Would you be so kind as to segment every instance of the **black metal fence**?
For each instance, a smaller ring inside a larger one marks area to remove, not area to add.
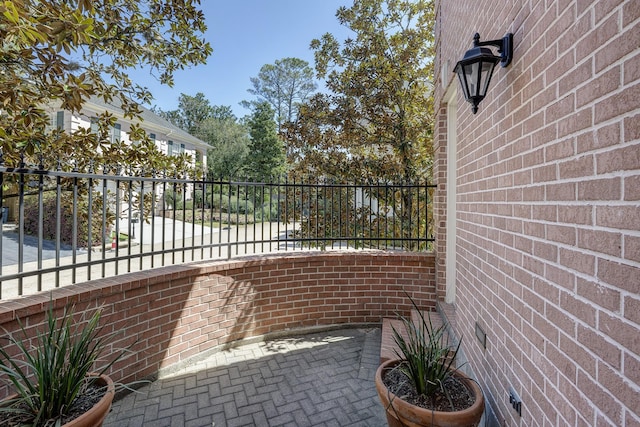
[[[101,277],[179,263],[277,251],[371,249],[422,251],[431,250],[433,241],[431,199],[434,186],[426,184],[372,182],[365,184],[350,184],[321,181],[282,180],[266,183],[226,180],[209,181],[174,178],[161,176],[141,177],[121,175],[5,168],[0,166],[0,198],[3,203],[3,223],[0,242],[0,300]]]

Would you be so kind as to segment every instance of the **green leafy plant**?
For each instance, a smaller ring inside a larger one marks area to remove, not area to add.
[[[414,322],[409,318],[399,315],[406,332],[406,338],[396,328],[392,326],[393,338],[396,344],[395,354],[402,362],[397,366],[409,379],[419,395],[431,396],[437,389],[441,389],[446,378],[453,374],[454,369],[452,369],[455,359],[460,347],[461,341],[455,347],[450,345],[445,324],[435,329],[429,316],[425,317],[412,298],[407,295],[420,318],[419,322]]]
[[[60,221],[60,243],[73,246],[74,240],[73,226],[75,217],[76,229],[76,244],[80,247],[87,247],[90,242],[92,246],[102,243],[103,229],[102,211],[106,210],[107,223],[114,221],[115,216],[108,206],[104,208],[101,196],[94,192],[94,197],[92,203],[92,215],[89,219],[89,202],[87,193],[78,194],[77,206],[76,210],[73,209],[73,194],[69,191],[63,191],[60,201],[60,219],[57,215],[57,200],[55,192],[43,192],[43,212],[47,212],[43,217],[42,231],[44,239],[56,241],[57,237],[57,222]],[[39,221],[40,208],[37,195],[25,196],[24,219],[24,232],[29,235],[37,236],[40,228]],[[92,241],[88,241],[89,224],[91,225]]]
[[[48,426],[54,420],[58,420],[70,410],[76,398],[85,394],[101,374],[105,373],[110,366],[125,353],[121,351],[108,361],[102,358],[113,335],[102,333],[103,327],[99,325],[102,309],[97,309],[89,315],[83,315],[78,318],[74,315],[74,306],[65,306],[62,316],[58,319],[51,303],[46,315],[45,327],[36,332],[32,345],[24,326],[20,322],[21,336],[15,336],[7,332],[6,340],[17,349],[17,355],[11,355],[6,345],[0,346],[0,375],[16,389],[17,397],[0,403],[0,413],[11,413],[29,420],[29,426]]]

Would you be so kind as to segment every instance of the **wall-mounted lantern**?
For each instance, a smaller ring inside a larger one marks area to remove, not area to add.
[[[480,36],[477,32],[474,36],[474,47],[466,52],[462,60],[458,61],[454,70],[458,76],[466,100],[472,104],[472,113],[477,113],[479,103],[483,100],[486,95],[494,69],[498,62],[504,67],[508,66],[512,60],[513,50],[513,33],[508,33],[503,39],[480,42]],[[495,55],[492,50],[482,46],[493,46],[498,47],[499,56]]]

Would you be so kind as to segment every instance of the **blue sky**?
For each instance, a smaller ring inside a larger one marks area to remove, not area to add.
[[[205,37],[213,47],[213,53],[208,59],[207,64],[176,72],[174,88],[161,85],[147,72],[141,70],[130,74],[134,80],[150,89],[154,96],[153,104],[164,110],[177,109],[179,94],[184,93],[192,96],[201,91],[212,105],[230,105],[237,117],[250,113],[239,105],[240,101],[255,98],[246,91],[251,87],[250,77],[256,77],[263,64],[273,64],[276,60],[288,57],[296,57],[306,60],[313,69],[313,53],[309,48],[310,41],[330,31],[340,42],[348,36],[349,30],[339,24],[334,12],[341,6],[351,6],[351,0],[200,0],[208,28]]]

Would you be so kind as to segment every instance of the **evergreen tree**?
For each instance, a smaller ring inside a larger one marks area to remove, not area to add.
[[[250,138],[249,151],[247,158],[246,167],[249,177],[257,181],[268,181],[284,173],[286,160],[283,143],[278,136],[274,119],[274,111],[267,102],[263,102],[256,105],[255,111],[249,119]]]
[[[255,107],[265,101],[269,103],[275,111],[278,133],[284,123],[295,121],[297,117],[300,104],[306,101],[317,88],[316,84],[313,80],[313,70],[309,66],[308,62],[298,58],[286,58],[276,60],[274,64],[266,64],[262,66],[258,76],[250,78],[253,88],[247,91],[257,96],[258,100],[248,102],[244,100],[243,105],[250,108]]]

